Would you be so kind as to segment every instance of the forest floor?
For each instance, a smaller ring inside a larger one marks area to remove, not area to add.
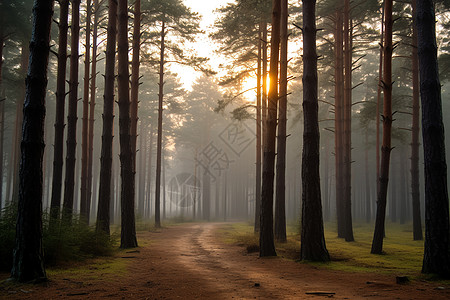
[[[298,262],[280,257],[270,258],[259,258],[257,253],[248,253],[242,246],[226,243],[220,233],[227,225],[223,223],[187,223],[168,227],[158,231],[142,231],[138,233],[139,248],[119,251],[114,257],[97,259],[60,269],[48,271],[49,281],[44,284],[32,285],[20,285],[4,281],[10,274],[0,273],[0,299],[186,299],[321,299],[325,298],[346,299],[450,299],[450,286],[448,282],[436,281],[428,281],[414,277],[408,284],[396,284],[396,275],[388,275],[371,272],[360,273],[332,270],[323,267]]]

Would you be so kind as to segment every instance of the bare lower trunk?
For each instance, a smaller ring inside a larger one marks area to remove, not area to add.
[[[276,138],[277,116],[278,88],[277,90],[278,80],[278,65],[280,34],[280,22],[281,0],[273,0],[272,23],[271,50],[270,71],[269,70],[270,86],[268,98],[268,111],[266,125],[266,137],[264,146],[263,165],[262,184],[260,242],[260,257],[271,256],[276,256],[273,231],[273,205],[274,183],[275,147]]]
[[[48,0],[34,1],[33,14],[33,31],[30,44],[30,56],[26,82],[26,98],[24,104],[24,115],[22,131],[20,172],[18,210],[15,247],[13,255],[13,267],[11,273],[11,277],[21,282],[46,279],[43,256],[42,235],[42,201],[43,179],[42,167],[44,148],[45,99],[47,84],[47,70],[50,45],[50,31],[53,12],[53,1]]]
[[[424,255],[422,273],[434,273],[446,278],[450,277],[450,244],[449,203],[447,181],[447,169],[444,137],[444,127],[442,117],[442,110],[441,87],[438,70],[434,4],[432,0],[417,0],[417,16],[418,48],[420,79],[420,87],[422,110],[422,131],[424,155],[425,179],[425,238]]]
[[[413,20],[413,35],[412,58],[413,93],[413,99],[412,110],[413,114],[412,121],[412,131],[411,154],[411,187],[413,218],[413,240],[422,240],[423,238],[420,205],[420,187],[419,164],[419,152],[420,144],[419,140],[420,126],[420,105],[419,76],[419,65],[417,45],[416,10],[417,5],[416,0],[412,0]]]
[[[89,225],[89,219],[90,207],[88,207],[87,198],[87,182],[88,160],[88,147],[89,149],[88,141],[89,119],[88,121],[89,113],[89,94],[90,72],[90,37],[91,31],[90,27],[91,9],[91,1],[87,0],[86,3],[87,8],[85,33],[86,37],[85,44],[84,79],[83,106],[82,131],[82,139],[81,178],[80,201],[80,215]]]
[[[315,0],[303,0],[303,38],[304,42],[303,61],[303,102],[304,124],[303,142],[302,163],[302,213],[301,242],[300,259],[314,261],[329,261],[330,259],[325,243],[323,226],[319,170],[320,142],[320,138],[318,122],[318,88],[317,65],[316,39]]]
[[[67,54],[68,19],[69,0],[60,0],[60,16],[58,25],[59,29],[57,80],[56,95],[56,103],[54,145],[53,173],[52,180],[52,190],[50,216],[51,228],[55,224],[54,221],[58,219],[60,214],[62,182],[63,166],[64,126],[65,103],[66,95],[66,76]]]
[[[108,0],[108,21],[106,54],[105,67],[105,79],[104,96],[103,119],[102,144],[101,151],[99,193],[97,216],[96,230],[110,234],[110,219],[114,215],[110,213],[111,203],[113,199],[112,178],[112,162],[113,140],[114,99],[115,65],[116,36],[117,8],[117,4],[115,0]]]
[[[132,49],[133,53],[132,62],[131,87],[131,138],[132,152],[134,157],[136,157],[137,145],[137,134],[138,114],[138,110],[139,80],[139,75],[140,53],[140,36],[141,14],[141,10],[140,8],[141,4],[141,0],[136,0],[134,4],[134,13],[133,32]],[[134,165],[133,167],[136,171],[136,159],[134,159]]]
[[[385,0],[385,35],[384,56],[383,88],[384,92],[383,115],[383,138],[380,169],[379,188],[377,199],[377,210],[375,227],[371,252],[373,254],[382,254],[383,241],[385,228],[386,200],[388,187],[390,162],[391,144],[392,112],[392,53],[393,49],[392,40],[392,28],[393,24],[392,13],[392,0]]]
[[[121,178],[121,248],[130,248],[137,247],[137,243],[135,225],[135,213],[134,209],[135,193],[135,177],[133,165],[133,157],[130,134],[130,107],[129,84],[128,53],[128,40],[127,33],[128,15],[127,0],[118,0],[118,32],[117,36],[118,52],[118,94],[119,116],[120,162],[121,160],[121,169],[120,167]]]
[[[287,0],[281,0],[281,7],[280,52],[280,72],[279,111],[278,125],[277,148],[276,177],[276,192],[275,215],[274,233],[278,242],[286,242],[286,228],[285,195],[286,156],[286,142],[287,136],[286,132],[287,120],[287,93],[288,47],[288,32],[287,28],[288,16],[288,5]]]
[[[165,23],[163,20],[161,31],[160,63],[159,78],[159,94],[158,117],[157,140],[157,155],[156,159],[155,198],[155,227],[161,227],[160,212],[160,201],[161,179],[161,168],[162,146],[162,124],[163,112],[164,74],[164,57],[165,27]]]
[[[66,144],[67,148],[66,159],[66,169],[64,190],[63,219],[68,222],[71,222],[74,203],[75,175],[76,149],[77,112],[78,94],[78,80],[79,40],[79,21],[80,15],[79,11],[80,7],[80,0],[72,0],[72,14],[71,37],[70,71],[70,77],[69,81],[70,89],[68,105],[68,118],[67,137]]]

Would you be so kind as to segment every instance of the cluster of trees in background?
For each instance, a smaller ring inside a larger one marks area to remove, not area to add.
[[[2,59],[0,78],[0,178],[0,206],[18,205],[17,235],[12,276],[22,281],[45,277],[42,255],[42,209],[50,211],[49,227],[54,228],[72,223],[75,211],[86,224],[95,223],[96,232],[110,235],[110,224],[121,222],[121,248],[137,247],[135,219],[154,219],[156,228],[161,226],[161,219],[177,216],[205,220],[254,219],[256,232],[260,233],[260,256],[276,256],[274,240],[286,241],[286,221],[301,218],[301,259],[329,261],[323,233],[323,220],[337,220],[337,236],[354,241],[352,220],[376,221],[371,253],[382,253],[386,209],[392,221],[413,221],[413,239],[422,240],[420,183],[419,90],[422,94],[425,178],[426,230],[424,273],[450,274],[448,203],[440,82],[447,83],[446,68],[449,62],[448,38],[443,34],[436,44],[435,32],[447,30],[447,2],[416,1],[404,2],[306,0],[300,3],[283,0],[238,0],[221,7],[209,37],[219,45],[219,53],[228,58],[220,70],[211,70],[206,58],[198,56],[189,46],[201,35],[200,18],[179,0],[117,0],[59,0],[54,18],[52,0],[35,0],[33,10],[33,32],[30,26],[32,1],[2,1],[0,9],[0,51]],[[171,71],[174,64],[188,66],[199,74],[190,91],[183,88],[179,76]],[[244,84],[251,77],[256,83],[253,100],[248,101]],[[190,178],[188,198],[180,192],[179,178]],[[409,180],[407,173],[409,151],[411,159]],[[438,13],[439,26],[435,28],[435,8]],[[4,147],[4,140],[11,140],[10,147]],[[114,122],[115,109],[120,119]],[[438,52],[441,74],[437,69]],[[422,80],[419,89],[419,70]]]

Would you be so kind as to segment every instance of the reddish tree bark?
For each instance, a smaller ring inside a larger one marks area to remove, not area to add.
[[[383,91],[384,89],[383,118],[383,134],[379,184],[379,189],[377,197],[377,208],[375,228],[374,233],[371,252],[373,254],[382,254],[383,241],[385,229],[386,202],[388,186],[389,176],[391,145],[392,111],[392,51],[393,53],[392,36],[393,23],[392,14],[392,0],[385,0],[385,43],[383,48],[384,52]]]

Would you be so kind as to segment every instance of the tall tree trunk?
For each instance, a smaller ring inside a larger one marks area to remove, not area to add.
[[[3,208],[4,207],[3,202],[3,181],[4,159],[4,144],[5,112],[5,91],[3,87],[3,75],[2,71],[3,61],[4,37],[3,28],[0,28],[0,184],[0,215]]]
[[[422,240],[423,238],[420,205],[420,187],[419,164],[419,150],[420,144],[419,140],[420,126],[420,107],[419,74],[419,63],[418,52],[416,20],[417,8],[417,0],[412,0],[413,27],[412,48],[412,77],[413,89],[412,120],[412,131],[411,154],[411,181],[413,220],[413,240]]]
[[[89,108],[89,94],[90,72],[90,47],[91,49],[90,40],[91,28],[90,24],[91,18],[91,0],[86,0],[86,22],[85,33],[86,37],[85,44],[84,78],[83,101],[82,135],[82,149],[81,168],[80,211],[80,215],[89,225],[89,219],[90,207],[88,207],[87,198],[87,182],[88,160],[88,152],[89,144],[88,146]]]
[[[268,58],[267,54],[268,48],[268,43],[267,39],[268,39],[267,33],[268,31],[267,27],[267,23],[268,22],[264,21],[262,31],[262,104],[261,108],[262,112],[262,142],[263,148],[266,143],[267,119],[267,105],[268,89],[267,80]]]
[[[449,203],[447,181],[447,169],[444,136],[444,127],[442,117],[442,111],[441,88],[437,60],[437,52],[434,5],[432,0],[417,0],[417,14],[416,19],[418,38],[418,48],[420,79],[420,87],[422,110],[422,128],[425,174],[425,240],[424,255],[422,273],[435,273],[445,277],[450,277],[450,246]]]
[[[118,33],[117,37],[118,47],[118,94],[119,116],[120,162],[121,160],[121,229],[121,248],[128,248],[137,247],[137,243],[135,227],[135,213],[134,209],[135,193],[135,177],[133,165],[134,156],[132,152],[130,132],[130,106],[129,83],[128,54],[128,17],[127,0],[118,0]]]
[[[137,135],[138,113],[138,109],[139,79],[140,51],[140,42],[141,10],[141,0],[136,0],[134,4],[134,13],[133,32],[132,49],[133,53],[132,62],[131,87],[131,138],[132,152],[134,157],[136,157],[137,145]],[[136,171],[136,159],[134,159],[134,163],[133,167]]]
[[[12,142],[13,148],[11,153],[11,157],[12,169],[11,167],[12,174],[10,178],[12,178],[12,202],[16,202],[19,196],[18,194],[19,190],[19,180],[20,148],[21,137],[20,132],[22,128],[23,114],[23,108],[25,96],[25,84],[20,90],[19,96],[16,102],[16,111],[14,133]],[[28,46],[25,40],[22,43],[21,48],[22,52],[21,53],[20,77],[26,78],[28,64],[29,52]]]
[[[336,21],[335,44],[335,125],[335,160],[336,194],[336,210],[338,237],[342,238],[345,237],[344,210],[344,202],[343,195],[344,197],[343,150],[343,91],[344,81],[343,58],[343,16],[342,7],[338,7],[336,10]]]
[[[51,228],[55,224],[54,221],[58,219],[60,214],[63,167],[64,126],[66,90],[66,76],[67,54],[68,19],[69,0],[60,0],[60,16],[58,25],[59,29],[58,54],[57,80],[56,95],[56,102],[54,144],[53,174],[52,179],[52,190],[50,216]]]
[[[318,88],[317,65],[316,38],[316,31],[315,0],[303,0],[303,43],[304,47],[303,56],[303,102],[304,124],[303,142],[302,165],[302,212],[301,243],[301,251],[300,256],[301,260],[320,261],[329,261],[330,259],[325,243],[323,226],[319,170],[320,142],[320,136],[318,122]]]
[[[383,115],[383,134],[379,185],[379,189],[377,197],[377,209],[376,220],[371,252],[373,254],[381,254],[382,250],[385,227],[386,202],[388,186],[390,161],[391,145],[392,110],[392,54],[393,50],[392,39],[392,29],[393,25],[392,12],[392,0],[385,0],[385,32],[384,57],[383,88],[384,92]]]
[[[93,0],[94,12],[93,34],[92,37],[92,51],[91,74],[90,99],[89,110],[89,119],[88,142],[89,147],[88,152],[88,159],[87,182],[87,204],[90,209],[91,206],[92,197],[93,165],[94,132],[95,115],[96,93],[97,62],[97,56],[98,44],[97,46],[99,16],[100,12],[100,5],[99,0]]]
[[[274,243],[273,224],[273,205],[274,183],[275,147],[276,136],[277,118],[278,86],[278,71],[280,35],[281,0],[273,0],[272,21],[271,50],[270,69],[269,73],[270,81],[270,86],[268,98],[268,108],[266,126],[266,137],[264,147],[262,184],[260,236],[260,257],[271,256],[276,256]]]
[[[366,202],[365,213],[365,219],[368,224],[371,220],[371,216],[372,214],[371,207],[372,203],[371,202],[371,198],[369,168],[369,149],[368,134],[368,130],[369,129],[365,128],[365,193]]]
[[[344,151],[343,159],[344,167],[343,173],[344,181],[343,202],[344,214],[343,212],[344,219],[345,241],[354,241],[352,225],[351,189],[351,122],[352,100],[352,34],[350,10],[350,0],[345,0],[344,9],[344,89],[343,100],[344,108],[343,106],[344,129],[343,127]]]
[[[146,128],[144,124],[143,125],[141,121],[140,130],[140,147],[139,156],[140,160],[139,167],[139,188],[138,199],[137,203],[138,203],[137,211],[140,213],[143,218],[145,214],[145,179],[147,172],[146,173],[147,160],[146,162],[147,156],[147,149],[146,145],[147,141],[147,136],[145,133]]]
[[[79,39],[79,33],[80,29],[79,25],[80,11],[80,0],[72,0],[72,14],[71,37],[70,71],[70,77],[69,81],[70,87],[68,109],[68,122],[66,146],[67,147],[66,158],[66,168],[64,192],[63,215],[63,220],[70,222],[72,218],[72,213],[74,205],[75,170],[76,154],[76,141],[77,119],[78,86]]]
[[[383,78],[383,69],[384,51],[383,47],[384,39],[384,33],[385,25],[384,27],[385,13],[385,6],[382,6],[381,26],[380,45],[379,69],[378,71],[379,76],[377,92],[376,118],[376,176],[377,196],[379,192],[380,164],[380,151],[381,147],[380,140],[380,121],[381,113],[380,115],[381,103],[382,86]]]
[[[33,28],[30,46],[30,53],[29,66],[26,81],[26,98],[24,104],[24,117],[22,133],[18,209],[15,248],[13,254],[13,265],[11,273],[11,277],[21,282],[26,282],[46,278],[43,258],[42,235],[42,201],[43,179],[42,166],[44,147],[45,100],[47,84],[47,72],[50,44],[50,32],[53,13],[53,0],[48,0],[34,1],[33,14]]]
[[[147,186],[148,203],[147,205],[148,211],[147,215],[149,219],[151,217],[151,213],[152,201],[151,202],[152,191],[151,186],[152,188],[152,165],[153,145],[153,126],[151,123],[149,132],[150,136],[149,141],[148,162],[148,169],[147,182],[148,188]]]
[[[158,118],[157,141],[157,155],[156,159],[155,198],[155,227],[159,228],[161,227],[160,214],[160,199],[161,177],[161,166],[162,144],[162,121],[163,115],[164,77],[165,39],[165,23],[163,20],[161,29],[160,54],[160,59],[159,82],[159,91],[158,98],[159,96],[158,107]]]
[[[261,87],[262,65],[262,29],[264,23],[260,22],[258,32],[258,52],[257,75],[257,92],[256,115],[256,159],[255,192],[255,212],[254,229],[254,233],[259,232],[260,222],[261,194],[261,142],[262,144],[261,134],[262,130],[261,125],[261,105],[262,91]]]
[[[101,164],[100,171],[99,194],[96,230],[110,234],[110,217],[114,217],[110,213],[111,202],[113,198],[112,192],[112,166],[113,136],[114,104],[115,63],[117,10],[117,2],[114,0],[108,0],[108,16],[107,39],[105,66],[105,80],[104,95],[103,118],[102,144],[101,149]]]
[[[287,136],[286,132],[287,120],[287,82],[288,60],[288,0],[281,0],[280,54],[280,72],[279,109],[278,127],[277,146],[276,177],[275,223],[274,228],[275,238],[280,242],[286,242],[286,228],[285,195],[286,158],[286,142]]]

